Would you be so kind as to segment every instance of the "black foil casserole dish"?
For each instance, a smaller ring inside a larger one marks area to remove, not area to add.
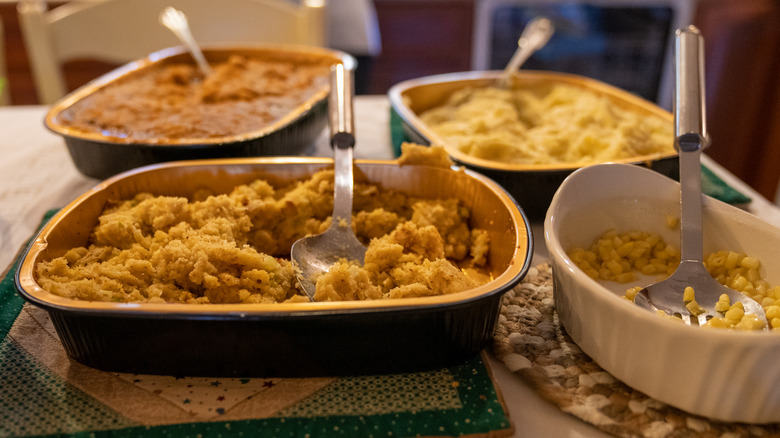
[[[202,52],[214,69],[210,81],[192,72],[197,70],[190,54],[182,47],[167,48],[113,70],[74,91],[53,105],[43,121],[49,130],[63,137],[76,168],[85,175],[100,179],[137,167],[166,161],[231,157],[288,156],[302,154],[321,133],[327,122],[328,72],[331,65],[341,63],[352,66],[356,60],[346,53],[317,47],[281,45],[255,46],[206,46]],[[143,131],[143,124],[160,126],[166,123],[170,125],[167,130]],[[312,83],[304,83],[304,70],[307,74]],[[265,68],[258,73],[248,68]],[[178,104],[176,99],[182,99],[187,104]],[[113,93],[110,99],[105,98],[106,93]],[[195,117],[195,121],[188,121],[187,116]],[[322,68],[322,74],[312,72]]]
[[[503,294],[519,283],[529,269],[533,243],[528,219],[512,197],[493,181],[472,171],[414,165],[401,166],[391,161],[356,161],[355,178],[424,198],[458,197],[471,211],[469,226],[484,228],[490,236],[488,266],[492,280],[476,288],[441,296],[361,301],[260,304],[218,304],[128,303],[83,301],[61,297],[44,290],[36,281],[36,262],[61,256],[70,248],[85,245],[106,203],[113,199],[125,199],[141,192],[163,195],[188,196],[205,187],[216,193],[226,193],[237,185],[262,178],[275,184],[306,178],[318,170],[332,166],[332,159],[280,157],[272,158],[201,160],[159,164],[129,171],[106,180],[59,211],[32,241],[22,258],[15,280],[20,296],[49,312],[68,356],[84,364],[107,371],[190,376],[299,376],[383,373],[432,369],[456,364],[476,355],[489,344],[500,312]]]
[[[394,85],[388,92],[392,108],[399,115],[405,137],[410,141],[421,144],[435,144],[443,147],[454,161],[493,179],[509,191],[532,220],[543,220],[553,196],[563,180],[575,170],[595,162],[576,162],[524,164],[481,158],[463,152],[456,145],[439,135],[421,119],[420,115],[431,109],[444,105],[453,94],[471,89],[479,89],[496,85],[503,72],[499,71],[466,71],[411,79]],[[644,115],[653,115],[669,122],[669,133],[673,133],[672,114],[660,107],[629,92],[597,80],[578,75],[541,71],[519,71],[513,77],[514,84],[529,89],[541,89],[558,85],[564,85],[606,97],[614,107]],[[643,165],[675,179],[679,177],[677,153],[670,148],[669,153],[658,153],[611,160],[608,161]]]

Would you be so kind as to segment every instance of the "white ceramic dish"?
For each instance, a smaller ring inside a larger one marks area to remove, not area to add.
[[[607,229],[628,230],[635,229],[657,232],[668,242],[679,244],[679,232],[665,227],[666,214],[679,215],[679,183],[640,166],[621,164],[601,164],[580,169],[567,178],[555,194],[545,220],[544,233],[553,271],[555,305],[563,326],[575,342],[604,369],[628,385],[658,400],[691,413],[722,421],[765,423],[780,422],[780,337],[776,333],[732,331],[691,327],[666,321],[624,299],[625,285],[597,282],[586,275],[566,256],[566,251],[576,246],[587,247]],[[780,283],[780,229],[742,210],[706,196],[703,203],[704,254],[721,249],[740,251],[762,260],[762,275],[774,286]]]

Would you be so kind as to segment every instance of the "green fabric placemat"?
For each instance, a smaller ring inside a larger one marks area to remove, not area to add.
[[[453,367],[414,373],[346,377],[286,379],[278,378],[201,378],[139,375],[99,371],[68,360],[45,310],[25,303],[16,291],[13,280],[18,260],[4,273],[0,289],[0,437],[35,436],[166,436],[221,436],[328,437],[357,436],[498,437],[512,434],[513,427],[483,358],[479,356]]]
[[[701,166],[702,186],[702,192],[716,199],[732,204],[746,204],[750,202],[750,198],[730,186],[704,165]]]
[[[403,128],[403,121],[395,109],[391,105],[390,112],[390,129],[391,139],[394,157],[398,158],[401,154],[401,144],[410,141]]]
[[[727,203],[736,205],[749,203],[751,199],[730,186],[704,165],[702,165],[702,191],[707,195]],[[390,130],[394,156],[399,157],[401,153],[401,144],[410,141],[409,137],[405,133],[403,127],[403,121],[394,108],[390,107]]]

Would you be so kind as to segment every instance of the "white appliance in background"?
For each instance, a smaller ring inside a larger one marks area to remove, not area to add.
[[[517,39],[528,21],[542,14],[554,22],[557,30],[548,44],[528,60],[523,68],[573,73],[591,77],[630,91],[671,110],[674,85],[673,57],[674,31],[691,24],[697,0],[475,0],[475,9],[472,66],[473,70],[499,70],[504,68],[517,46]]]

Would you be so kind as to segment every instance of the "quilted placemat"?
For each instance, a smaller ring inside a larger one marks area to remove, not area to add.
[[[780,437],[780,425],[754,425],[717,422],[676,409],[629,387],[601,368],[575,344],[558,322],[554,306],[551,267],[546,263],[531,268],[522,283],[506,294],[492,349],[494,353],[514,374],[518,375],[543,397],[564,411],[608,433],[621,437],[747,437]]]
[[[293,378],[205,378],[140,375],[99,371],[69,360],[46,311],[26,303],[15,291],[13,267],[4,272],[0,289],[0,437],[56,435],[61,436],[265,436],[286,437],[321,436],[325,437],[356,436],[498,437],[510,435],[513,430],[506,408],[483,358],[479,356],[453,367],[414,373],[345,377]]]

